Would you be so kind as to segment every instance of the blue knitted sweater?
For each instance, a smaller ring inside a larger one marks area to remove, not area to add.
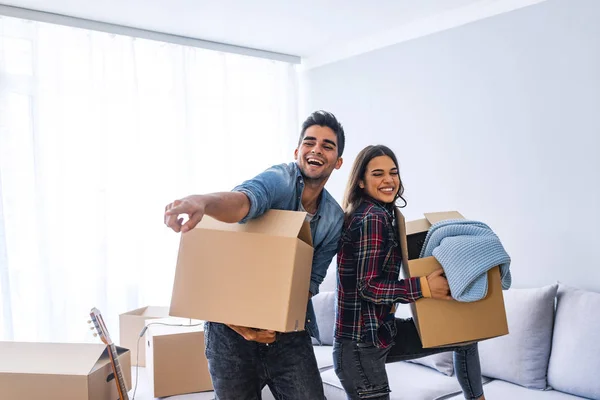
[[[445,220],[432,225],[427,234],[420,257],[434,256],[442,266],[446,274],[452,297],[458,301],[469,302],[483,299],[487,294],[487,271],[494,267],[499,265],[502,279],[502,288],[507,289],[511,286],[510,259],[496,234],[484,223],[470,220]]]

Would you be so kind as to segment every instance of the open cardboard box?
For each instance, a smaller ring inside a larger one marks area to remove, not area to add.
[[[119,398],[114,375],[106,346],[101,344],[44,343],[28,342],[0,342],[0,399],[27,400],[41,399],[46,400],[114,400]],[[131,367],[129,350],[117,347],[118,358],[127,389],[131,389]]]
[[[169,315],[174,316],[286,332],[304,329],[312,264],[313,249],[309,223],[305,221],[306,213],[292,211],[270,210],[260,217],[243,224],[227,224],[206,216],[194,229],[181,235],[181,238]]]
[[[438,300],[427,298],[421,299],[409,305],[424,348],[451,346],[451,345],[483,340],[508,334],[508,327],[502,290],[500,270],[498,266],[488,271],[488,292],[485,298],[479,301],[466,303],[453,300]],[[440,221],[451,219],[465,219],[462,215],[455,211],[449,212],[427,213],[424,219],[407,222],[397,209],[397,216],[402,252],[403,276],[408,277],[416,277],[425,276],[442,267],[434,257],[418,258],[428,230],[434,224]]]
[[[202,321],[171,317],[146,321],[147,331],[146,349],[147,363],[146,369],[154,397],[162,397],[213,390],[212,383],[208,368],[208,362],[205,355],[204,328]],[[185,326],[171,326],[180,324]]]
[[[149,319],[165,318],[169,316],[169,307],[147,306],[124,313],[119,315],[119,324],[120,338],[119,343],[122,347],[130,349],[132,365],[146,366],[144,346],[145,338],[140,339],[141,345],[139,355],[137,349],[139,335],[145,325],[145,321]]]

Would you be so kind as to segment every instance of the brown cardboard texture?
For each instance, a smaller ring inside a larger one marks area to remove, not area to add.
[[[149,319],[165,318],[169,316],[169,307],[147,306],[124,313],[119,315],[119,327],[120,335],[119,344],[125,348],[130,349],[131,355],[131,361],[132,365],[146,366],[145,351],[141,350],[138,355],[137,346],[139,335],[145,325],[145,321]],[[142,346],[146,338],[141,338]]]
[[[52,400],[114,400],[119,398],[114,375],[109,358],[105,344],[40,343],[30,342],[0,342],[0,398],[5,399],[33,400],[37,399]],[[127,389],[131,389],[131,367],[129,350],[117,347],[118,358]]]
[[[228,224],[206,217],[193,229],[181,236],[170,310],[170,316],[189,318],[285,332],[303,330],[307,305],[313,253],[310,225],[305,221],[306,213],[293,211],[271,210],[260,217],[243,224]]]
[[[508,327],[502,290],[500,270],[498,266],[488,271],[488,293],[484,299],[474,302],[460,302],[453,300],[437,300],[429,298],[423,298],[409,305],[424,348],[441,347],[483,340],[508,334]],[[425,214],[425,219],[405,223],[402,215],[398,210],[397,215],[399,223],[402,252],[403,275],[410,277],[425,276],[442,267],[434,257],[416,258],[413,254],[419,254],[428,230],[435,223],[449,219],[465,219],[462,215],[456,211],[432,213]]]
[[[146,370],[154,398],[213,390],[212,383],[208,368],[208,363],[205,354],[203,322],[199,321],[180,318],[166,318],[146,321],[148,328],[146,346],[147,365]],[[161,324],[177,325],[181,324],[186,326],[167,326]]]

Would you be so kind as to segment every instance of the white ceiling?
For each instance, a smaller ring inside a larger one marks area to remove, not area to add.
[[[361,52],[397,42],[407,36],[406,27],[421,27],[425,21],[445,29],[447,25],[461,25],[455,22],[450,23],[449,19],[469,15],[467,22],[544,0],[379,0],[372,2],[364,0],[119,0],[0,0],[1,4],[43,11],[148,30],[299,56],[305,59],[318,57],[322,59],[319,63],[329,62],[322,55],[338,53],[335,58],[343,58],[345,54]],[[348,49],[351,43],[362,43],[362,49]]]

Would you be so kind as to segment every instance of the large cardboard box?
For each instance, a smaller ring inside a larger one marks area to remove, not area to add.
[[[424,348],[440,347],[483,340],[508,334],[508,327],[502,289],[499,267],[495,267],[488,272],[488,292],[485,298],[479,301],[466,303],[450,300],[421,299],[410,305],[412,314]],[[425,219],[405,223],[403,215],[398,210],[397,215],[399,223],[401,246],[402,244],[403,275],[409,277],[425,276],[442,267],[434,257],[427,257],[418,259],[427,232],[431,226],[437,222],[449,219],[465,219],[462,215],[456,211],[425,214]]]
[[[208,368],[208,363],[205,355],[204,334],[204,325],[201,321],[178,318],[166,318],[146,321],[148,328],[146,346],[147,365],[146,369],[154,397],[161,397],[214,390]],[[181,324],[185,326],[169,326]]]
[[[181,235],[180,245],[169,315],[285,332],[303,330],[308,299],[313,252],[310,225],[305,221],[306,213],[290,211],[270,210],[260,217],[243,224],[227,224],[206,216],[193,230]]]
[[[140,339],[140,348],[141,350],[138,355],[138,343],[139,335],[144,327],[146,320],[151,319],[164,318],[169,316],[169,307],[147,306],[124,313],[119,315],[119,326],[120,336],[119,344],[125,348],[130,349],[132,365],[146,366],[144,346],[145,338]]]
[[[106,346],[101,344],[40,343],[29,342],[0,342],[0,399],[37,400],[114,400],[119,398],[114,375]],[[131,389],[131,375],[130,352],[126,349],[117,347],[118,358],[127,389]]]

